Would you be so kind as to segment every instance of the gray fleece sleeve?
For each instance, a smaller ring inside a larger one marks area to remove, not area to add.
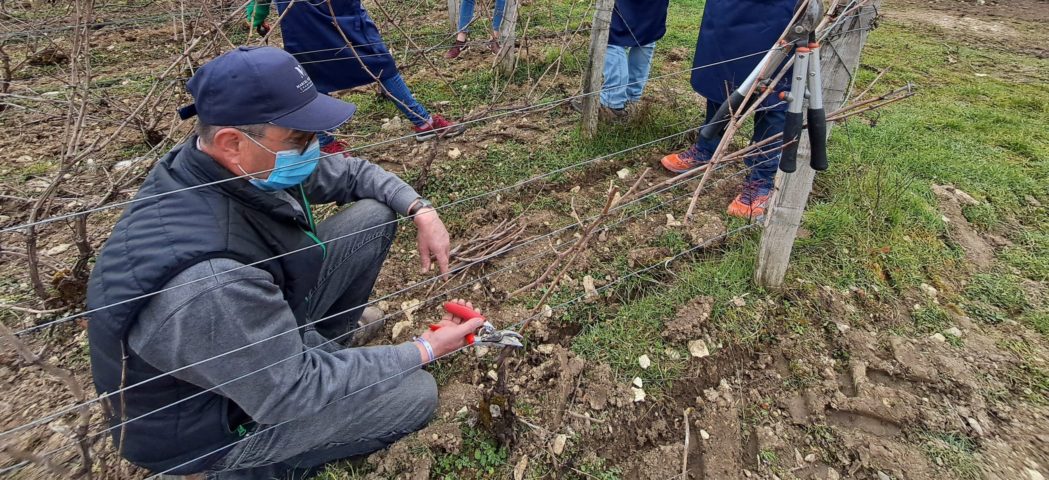
[[[397,176],[366,160],[342,154],[322,156],[316,169],[304,185],[305,193],[312,203],[325,203],[336,202],[340,205],[365,198],[375,199],[389,206],[398,213],[406,214],[409,207],[420,195],[409,185]]]
[[[414,372],[421,364],[420,353],[410,341],[398,345],[342,349],[332,353],[305,347],[294,317],[269,273],[228,259],[215,259],[196,264],[172,279],[167,286],[171,287],[194,281],[152,297],[129,334],[129,345],[132,351],[154,367],[166,372],[189,365],[194,365],[173,374],[176,378],[216,392],[232,400],[260,424],[272,424],[315,413],[327,404],[352,394],[357,402],[364,402],[397,385],[403,376]],[[233,352],[213,360],[196,363],[227,352]],[[243,375],[249,376],[229,382]]]

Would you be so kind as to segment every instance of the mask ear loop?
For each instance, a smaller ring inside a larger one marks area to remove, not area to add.
[[[277,153],[272,151],[268,148],[256,140],[249,134],[241,130],[237,129],[244,137],[250,140],[250,141],[269,153],[274,155],[276,160]],[[243,175],[249,179],[256,179],[253,174],[250,174],[243,169],[239,162],[236,162],[235,164],[237,168],[241,171]],[[270,173],[271,175],[273,170],[271,170]],[[267,179],[269,176],[267,174]]]
[[[257,179],[251,174],[250,174],[244,170],[242,166],[238,163],[235,164],[238,169],[242,172],[243,176],[250,180]]]

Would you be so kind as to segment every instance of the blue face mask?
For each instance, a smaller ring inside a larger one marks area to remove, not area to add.
[[[297,186],[306,180],[315,169],[320,157],[320,148],[319,141],[315,140],[302,152],[293,149],[273,152],[248,135],[244,135],[249,139],[267,151],[275,155],[275,164],[273,169],[266,180],[251,178],[250,183],[263,191],[275,191]]]

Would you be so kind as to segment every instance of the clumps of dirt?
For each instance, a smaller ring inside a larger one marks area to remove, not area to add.
[[[963,213],[963,206],[979,205],[979,201],[959,189],[949,186],[933,185],[932,190],[938,199],[941,210],[948,224],[951,239],[961,247],[967,260],[979,270],[989,269],[994,263],[994,252],[992,247],[969,223]]]
[[[667,322],[662,333],[663,338],[675,342],[684,342],[698,338],[701,334],[703,328],[709,320],[713,309],[714,299],[707,296],[699,296],[679,309],[674,318]]]
[[[828,313],[827,319],[838,324],[847,325],[847,320],[858,312],[857,307],[852,304],[848,296],[830,286],[824,286],[819,289],[816,295],[819,300],[821,308]]]
[[[583,373],[586,366],[586,362],[567,349],[558,345],[548,344],[540,346],[539,352],[546,357],[539,365],[522,374],[511,374],[512,384],[511,389],[515,392],[525,392],[540,384],[548,394],[544,400],[544,406],[543,413],[549,423],[554,424],[560,424],[565,414],[566,409],[574,396]]]
[[[724,223],[720,215],[707,211],[700,211],[695,213],[694,217],[687,227],[689,236],[693,245],[701,245],[724,234],[726,230]]]
[[[591,410],[601,412],[607,408],[622,407],[628,404],[633,395],[629,387],[621,382],[616,382],[611,369],[608,364],[599,364],[588,372],[580,386],[582,393],[582,403]]]
[[[449,422],[445,423],[436,423],[419,432],[419,437],[420,441],[433,451],[442,451],[446,453],[458,453],[461,449],[463,445],[463,440],[462,431],[458,422]]]
[[[628,254],[628,266],[632,268],[651,265],[669,256],[669,249],[662,247],[644,247],[630,250]]]
[[[441,388],[439,403],[435,418],[443,420],[449,419],[464,412],[464,409],[468,411],[472,410],[476,411],[482,396],[482,392],[479,386],[466,383],[460,383],[456,382],[445,386]]]
[[[677,62],[685,60],[691,57],[692,52],[687,49],[683,47],[675,47],[670,49],[667,53],[667,60],[673,62]]]
[[[428,428],[395,443],[387,449],[370,456],[367,461],[375,469],[364,477],[368,480],[374,480],[396,478],[400,479],[421,480],[429,479],[433,461],[430,455],[421,455],[417,453],[419,448],[424,448],[420,439]]]
[[[739,410],[734,406],[730,406],[726,408],[712,409],[698,418],[695,422],[699,451],[694,463],[702,473],[702,478],[739,478],[742,474],[744,454]]]
[[[627,478],[643,480],[659,480],[668,479],[680,475],[681,462],[684,452],[684,443],[678,443],[669,445],[663,445],[650,449],[639,455],[637,459],[625,472]]]

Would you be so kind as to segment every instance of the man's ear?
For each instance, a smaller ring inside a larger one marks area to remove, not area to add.
[[[243,133],[234,128],[222,128],[216,131],[211,142],[208,146],[215,156],[233,164],[239,164],[242,158],[245,153],[245,149]]]

